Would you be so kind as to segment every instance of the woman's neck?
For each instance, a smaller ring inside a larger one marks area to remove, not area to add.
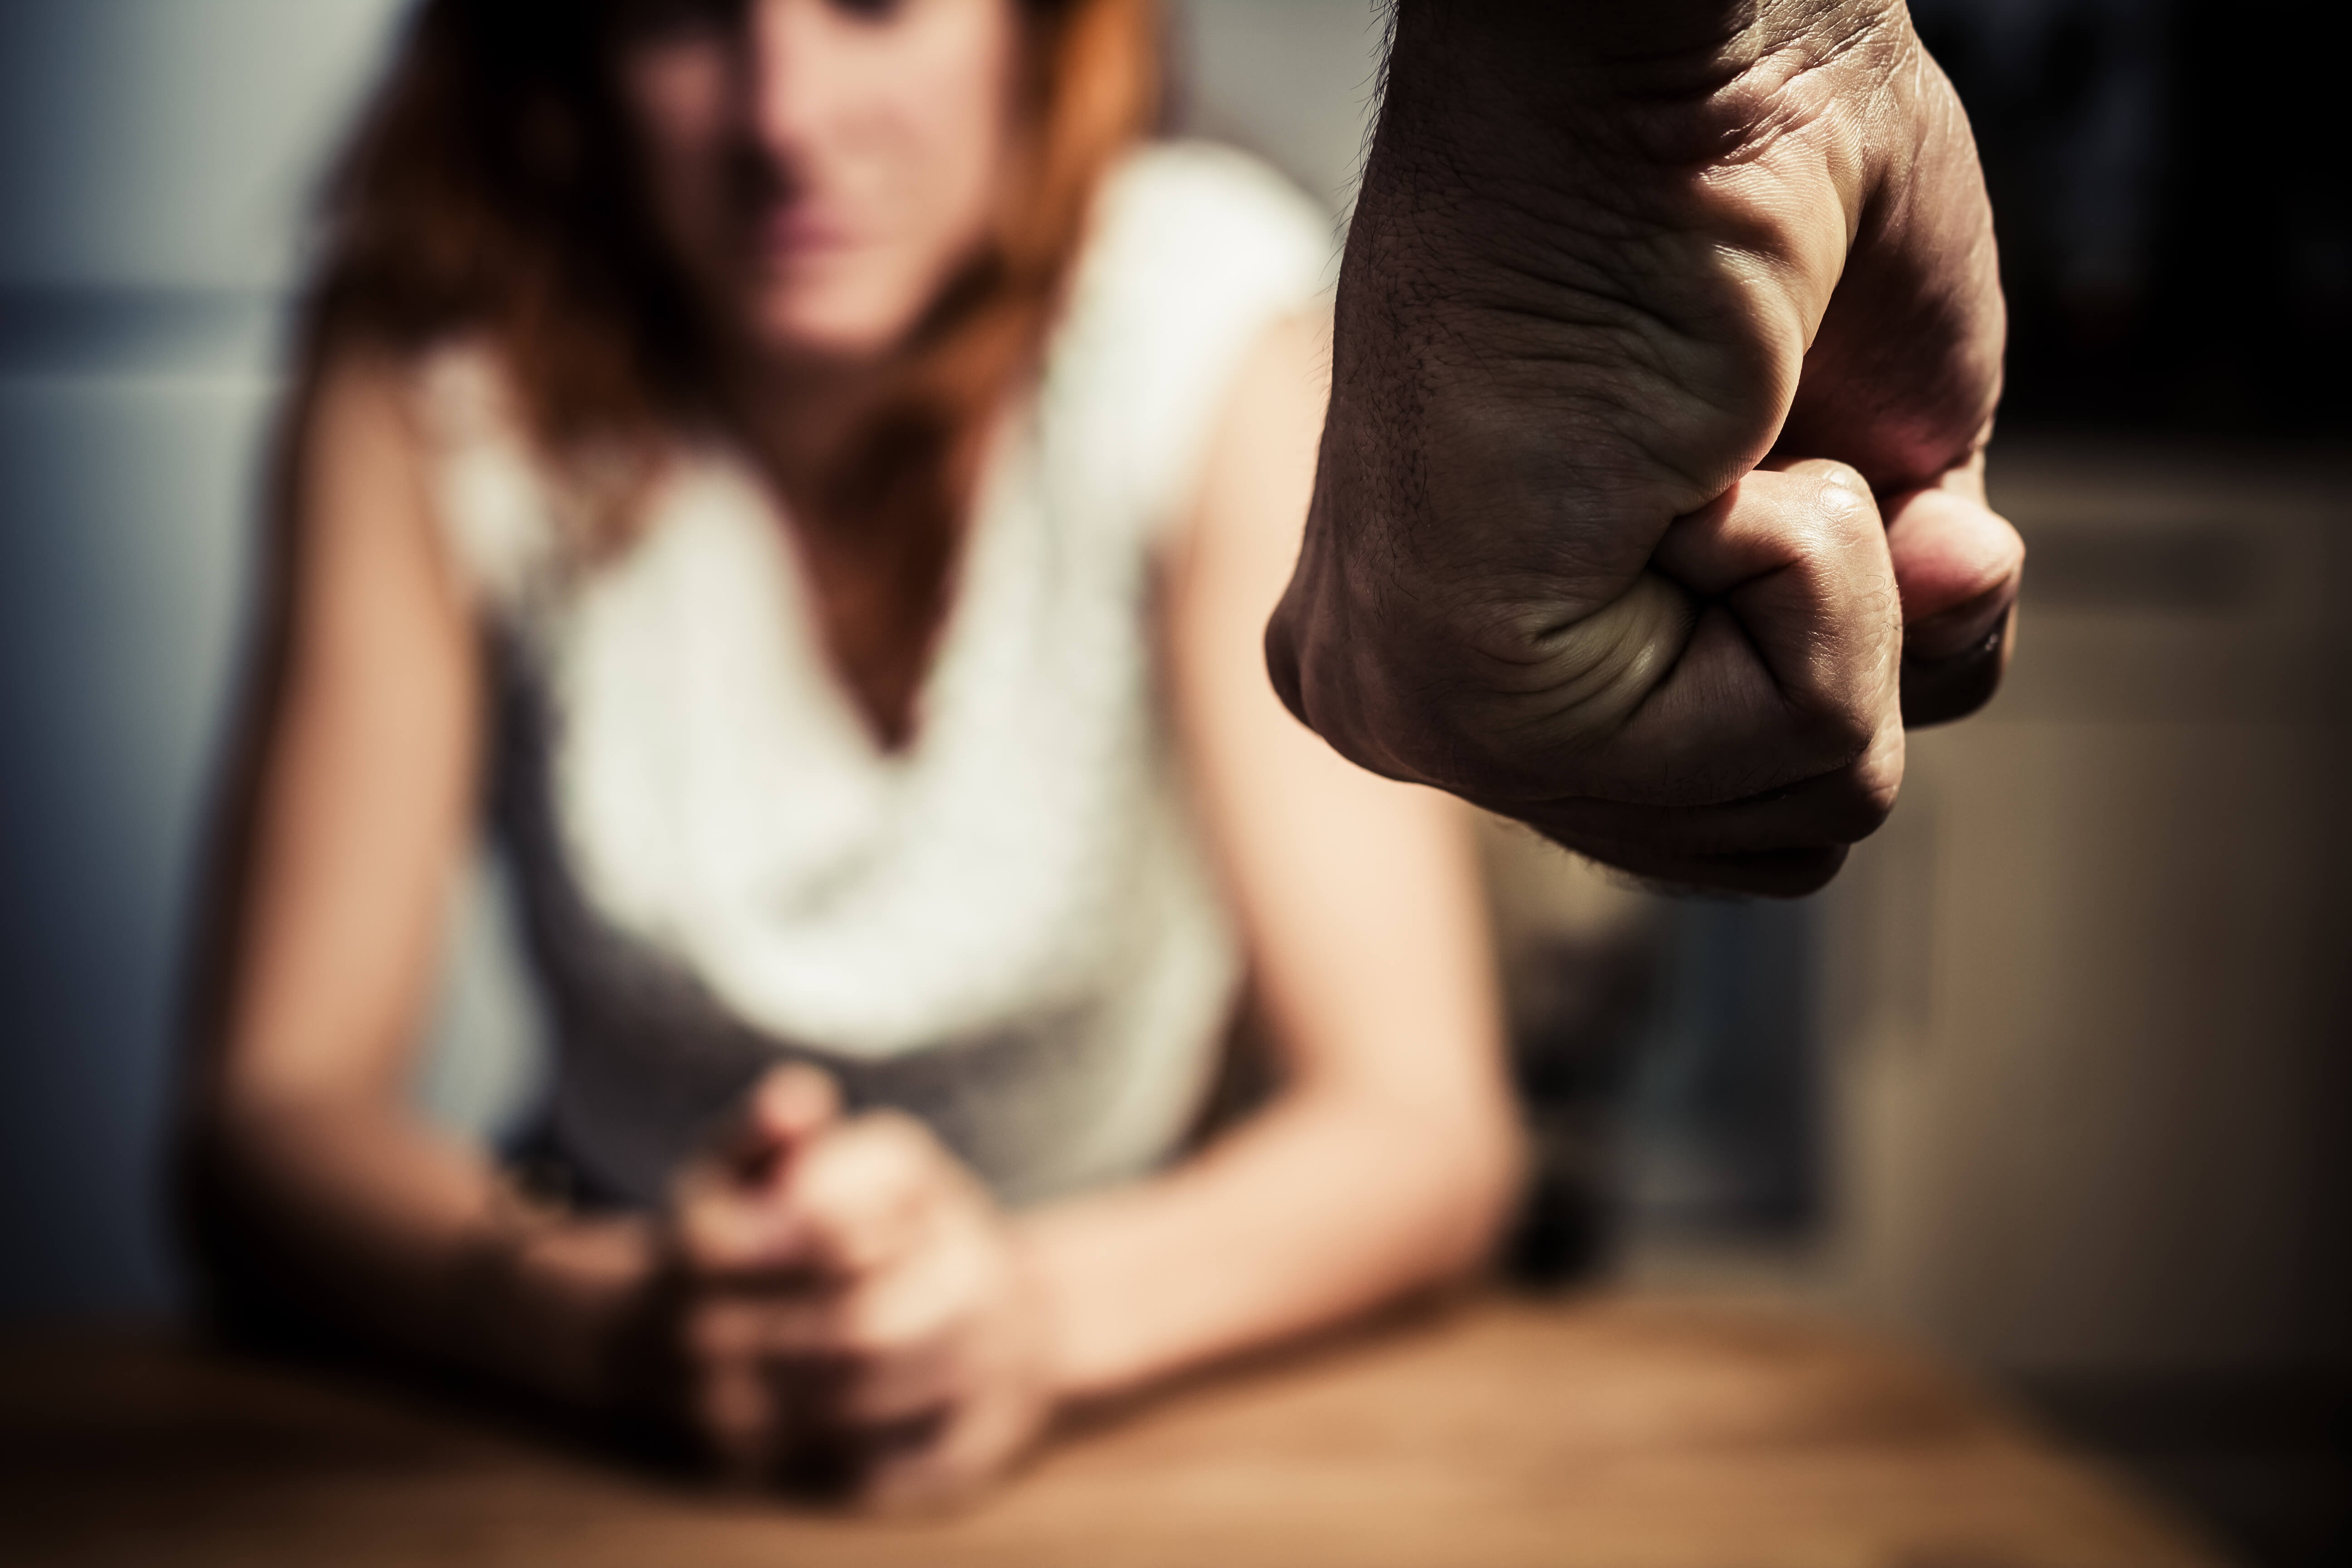
[[[835,525],[846,521],[827,516],[826,483],[861,423],[870,415],[887,391],[891,368],[886,362],[783,361],[771,356],[746,354],[729,366],[723,379],[725,416],[794,518],[803,525]]]
[[[780,502],[836,674],[863,713],[878,744],[894,751],[911,737],[919,692],[944,611],[945,552],[950,546],[907,529],[905,516],[876,515],[840,478],[852,445],[891,392],[897,366],[888,361],[862,363],[782,364],[770,361],[740,363],[723,379],[724,414]]]

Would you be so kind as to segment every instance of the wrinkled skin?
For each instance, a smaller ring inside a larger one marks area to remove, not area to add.
[[[1902,774],[1904,726],[1959,717],[1989,699],[2005,665],[2022,545],[1983,502],[1981,456],[1998,395],[2003,322],[1989,210],[1966,118],[1899,5],[1877,0],[1402,0],[1383,110],[1341,271],[1331,404],[1307,540],[1294,580],[1268,630],[1269,669],[1291,710],[1360,765],[1457,793],[1607,864],[1675,884],[1787,895],[1818,888],[1891,808]]]

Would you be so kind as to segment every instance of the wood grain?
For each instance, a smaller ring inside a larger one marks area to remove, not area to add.
[[[908,1523],[844,1518],[698,1489],[467,1415],[427,1394],[233,1360],[190,1345],[116,1336],[20,1339],[0,1344],[0,1562],[93,1568],[122,1564],[390,1564],[879,1568],[953,1563],[985,1568],[1247,1568],[1276,1563],[1408,1568],[2212,1568],[2219,1556],[2119,1483],[2050,1446],[1948,1370],[1833,1325],[1777,1310],[1669,1300],[1600,1299],[1567,1304],[1482,1301],[1196,1383],[1066,1436],[992,1500],[953,1520]]]

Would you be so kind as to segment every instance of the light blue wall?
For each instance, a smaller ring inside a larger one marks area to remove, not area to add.
[[[273,397],[280,302],[297,264],[297,216],[317,157],[370,68],[397,0],[17,0],[0,8],[0,1312],[154,1310],[174,1295],[159,1220],[155,1142],[166,1097],[168,1020],[196,824],[238,640],[257,443]]]

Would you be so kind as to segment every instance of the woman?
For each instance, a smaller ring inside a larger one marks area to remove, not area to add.
[[[1145,0],[434,0],[425,6],[334,189],[304,384],[290,415],[279,630],[242,831],[220,1001],[196,1097],[189,1194],[214,1275],[231,1297],[516,1384],[574,1411],[667,1411],[747,1477],[831,1476],[879,1504],[951,1496],[1016,1458],[1056,1410],[1304,1331],[1460,1273],[1483,1256],[1514,1189],[1517,1156],[1465,826],[1445,801],[1350,770],[1285,716],[1262,673],[1259,632],[1297,552],[1321,413],[1314,297],[1328,248],[1323,222],[1255,164],[1207,148],[1135,148],[1154,75]],[[404,1095],[443,897],[484,799],[519,875],[533,956],[561,1038],[544,1151],[565,1173],[563,1201],[522,1197],[488,1156],[431,1132]],[[1244,967],[1283,1068],[1270,1104],[1204,1149],[1185,1151]]]

